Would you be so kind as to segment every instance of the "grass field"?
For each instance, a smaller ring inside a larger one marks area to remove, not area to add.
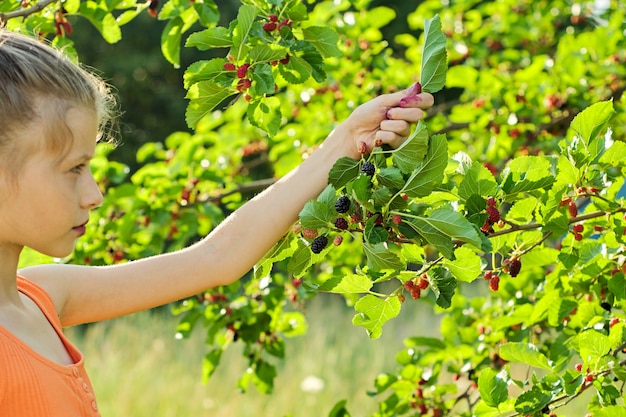
[[[146,312],[92,325],[86,329],[68,329],[68,335],[86,356],[86,365],[91,377],[103,417],[123,416],[144,417],[200,417],[209,416],[248,417],[252,416],[275,417],[325,417],[337,401],[347,398],[349,411],[355,416],[368,416],[375,410],[377,401],[367,396],[366,391],[372,388],[377,373],[396,370],[395,355],[401,348],[404,337],[436,331],[438,326],[429,309],[420,303],[406,303],[400,317],[386,324],[381,339],[371,340],[363,329],[350,324],[354,312],[337,297],[324,295],[319,297],[306,309],[310,328],[305,336],[287,340],[287,359],[277,363],[278,373],[273,394],[259,394],[253,386],[245,395],[237,391],[236,382],[246,365],[240,354],[240,346],[235,346],[225,353],[220,366],[207,384],[202,383],[202,358],[206,351],[201,331],[195,332],[188,340],[177,340],[174,336],[177,319],[164,312]]]

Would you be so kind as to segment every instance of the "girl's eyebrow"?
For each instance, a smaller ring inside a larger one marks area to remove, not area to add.
[[[89,161],[93,159],[93,155],[88,153],[82,153],[84,154],[72,155],[67,155],[64,159],[64,161],[70,161],[74,162],[79,161]]]

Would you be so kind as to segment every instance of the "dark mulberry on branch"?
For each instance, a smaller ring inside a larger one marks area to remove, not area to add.
[[[351,204],[350,199],[346,196],[342,196],[340,197],[339,197],[335,204],[335,208],[338,213],[344,213],[348,212],[349,209]]]
[[[335,219],[334,223],[335,227],[341,230],[347,230],[349,226],[348,222],[345,218],[339,217]]]
[[[368,161],[367,161],[363,163],[363,164],[360,171],[366,175],[369,176],[373,176],[375,172],[375,167],[373,163]]]
[[[521,260],[518,258],[511,258],[511,259],[508,266],[508,270],[509,274],[511,277],[515,277],[519,274],[521,267]]]
[[[311,251],[314,253],[318,254],[327,246],[328,242],[328,240],[326,236],[322,235],[317,237],[312,241],[311,246]]]

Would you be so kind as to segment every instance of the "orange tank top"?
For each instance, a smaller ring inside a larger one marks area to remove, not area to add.
[[[39,285],[18,276],[17,280],[18,290],[36,303],[58,334],[74,363],[66,366],[52,361],[39,354],[0,325],[0,417],[93,417],[100,416],[91,384],[85,370],[83,355],[63,334],[60,321],[51,298]]]

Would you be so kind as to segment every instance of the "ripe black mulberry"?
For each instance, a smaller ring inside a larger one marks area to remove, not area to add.
[[[335,219],[334,223],[335,227],[341,230],[347,230],[349,226],[349,224],[348,222],[345,218],[339,217]]]
[[[363,164],[360,171],[366,175],[371,177],[372,176],[374,175],[375,171],[375,167],[373,163],[368,161],[367,161],[363,163]]]
[[[508,268],[509,274],[511,277],[515,277],[519,274],[521,267],[521,260],[518,258],[512,258],[510,261]]]
[[[311,246],[311,251],[314,253],[318,254],[326,247],[328,243],[328,239],[326,236],[322,235],[317,237],[312,241]]]
[[[349,209],[351,204],[349,197],[345,196],[340,196],[342,197],[339,197],[335,204],[335,208],[338,213],[344,213],[348,212]]]

